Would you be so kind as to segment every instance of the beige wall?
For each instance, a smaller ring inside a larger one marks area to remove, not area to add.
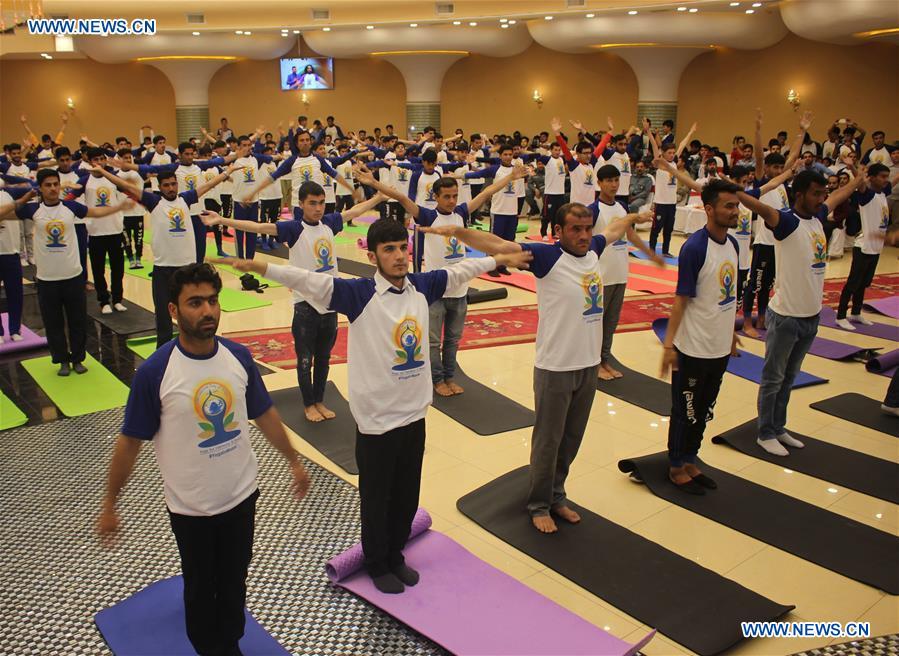
[[[558,116],[564,121],[566,134],[572,134],[568,119],[580,120],[591,131],[605,129],[607,115],[611,116],[616,128],[626,128],[634,121],[637,101],[637,83],[631,68],[622,59],[603,53],[576,55],[557,52],[533,43],[522,55],[506,58],[496,58],[472,55],[457,62],[446,72],[442,87],[442,129],[448,133],[459,127],[466,132],[509,133],[517,129],[530,135],[548,129],[552,116]],[[539,89],[545,100],[540,108],[532,99],[533,89]]]
[[[60,125],[60,113],[66,109],[66,98],[73,98],[75,105],[64,140],[65,145],[76,146],[81,135],[86,134],[95,141],[111,141],[117,136],[127,136],[136,143],[140,125],[151,124],[156,132],[168,136],[173,142],[176,136],[174,93],[170,83],[162,72],[150,66],[134,63],[110,65],[82,59],[44,61],[1,59],[0,64],[0,137],[3,143],[22,141],[24,134],[18,119],[23,112],[27,115],[29,126],[39,135],[46,132],[54,136]]]
[[[209,98],[210,120],[216,128],[222,115],[228,117],[230,125],[237,131],[250,131],[262,123],[273,133],[279,121],[289,122],[301,114],[314,118],[324,119],[331,113],[344,130],[366,129],[370,132],[373,127],[393,123],[398,133],[405,131],[405,83],[399,71],[387,62],[368,58],[334,60],[335,89],[306,91],[310,104],[307,109],[300,100],[300,93],[281,91],[277,61],[243,61],[227,65],[217,72],[210,83]]]
[[[839,46],[808,41],[791,34],[774,47],[759,51],[721,50],[700,55],[687,66],[680,82],[678,116],[680,125],[677,133],[683,134],[693,120],[699,122],[697,138],[728,151],[734,134],[740,134],[751,140],[753,136],[756,106],[764,111],[764,137],[774,136],[779,130],[795,131],[799,118],[785,99],[790,88],[795,89],[801,98],[800,112],[805,109],[813,111],[816,117],[810,132],[817,142],[826,139],[826,129],[833,120],[849,116],[870,132],[879,129],[886,131],[888,141],[899,139],[899,47],[882,44],[869,44],[858,46]]]

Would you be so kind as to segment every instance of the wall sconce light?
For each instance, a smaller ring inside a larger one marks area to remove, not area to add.
[[[532,100],[537,104],[538,108],[542,108],[543,101],[543,97],[538,89],[534,89],[532,97]]]
[[[73,98],[69,97],[66,100],[66,104],[67,108],[74,111],[75,107],[75,104]]]
[[[788,92],[787,97],[788,102],[792,107],[795,112],[800,105],[801,101],[799,95],[795,90],[791,88]]]
[[[308,109],[310,102],[308,97],[306,93],[304,91],[301,96],[301,101],[304,105],[304,106],[308,111]]]

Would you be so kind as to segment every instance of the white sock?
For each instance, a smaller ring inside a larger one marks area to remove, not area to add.
[[[860,314],[853,314],[849,316],[849,321],[853,322],[868,326],[873,325],[873,323],[865,317]]]
[[[844,318],[835,320],[836,325],[846,330],[855,331],[856,329],[850,322],[848,319]]]
[[[114,311],[110,305],[106,304],[101,307],[101,313],[104,314],[110,314]]]
[[[783,456],[789,456],[789,451],[776,439],[769,439],[765,440],[758,438],[756,443],[768,452],[774,455]]]
[[[17,334],[13,334],[10,336],[13,342],[21,341],[24,339],[21,335],[22,334],[15,333]]]
[[[785,431],[780,435],[778,435],[776,439],[784,445],[796,448],[803,448],[805,444],[796,439],[787,432]]]
[[[0,344],[3,344],[4,342],[4,337],[2,336],[0,336]]]

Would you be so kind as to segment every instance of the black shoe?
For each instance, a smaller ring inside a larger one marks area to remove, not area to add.
[[[717,489],[717,483],[711,478],[703,474],[699,474],[693,477],[692,476],[692,481],[697,483],[703,487],[709,489]]]
[[[70,375],[70,368],[68,363],[62,363],[57,374],[59,376],[66,377]]]
[[[397,594],[402,593],[405,589],[405,587],[401,580],[392,572],[390,572],[377,576],[372,576],[372,580],[376,588],[380,591],[386,594]]]
[[[676,257],[667,252],[662,253],[662,257],[673,258]]]
[[[498,271],[501,275],[510,276],[513,274],[507,269],[502,269]]]
[[[486,274],[492,277],[496,277],[496,278],[500,277],[500,272],[496,270],[494,270],[489,272]]]
[[[669,481],[678,489],[684,492],[695,495],[705,495],[705,489],[693,479],[685,483],[677,483],[669,478]]]
[[[82,362],[76,362],[78,363],[73,363],[72,367],[75,372],[80,375],[85,373],[88,371]]]
[[[405,586],[415,586],[419,581],[420,577],[418,572],[404,564],[402,564],[395,567],[391,567],[391,571]]]

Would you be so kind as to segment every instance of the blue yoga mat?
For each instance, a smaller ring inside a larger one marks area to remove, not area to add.
[[[168,656],[195,656],[196,652],[187,638],[184,615],[183,594],[183,578],[177,576],[154,583],[121,602],[96,614],[94,620],[111,651],[117,656],[146,656],[164,654]],[[289,656],[289,652],[280,645],[247,611],[245,634],[238,645],[245,656]]]
[[[486,257],[485,253],[473,248],[466,246],[466,257],[477,258]]]
[[[727,372],[744,378],[758,384],[761,382],[761,377],[765,359],[745,351],[739,349],[740,357],[731,357],[728,363]],[[792,389],[800,388],[829,382],[828,380],[800,371],[795,378]],[[654,319],[652,326],[655,333],[660,341],[664,341],[669,319]]]
[[[630,250],[629,255],[642,260],[649,260],[649,256],[641,251],[637,250]],[[678,265],[678,257],[664,257],[666,264],[676,266]],[[659,248],[657,247],[656,253],[661,254]]]

